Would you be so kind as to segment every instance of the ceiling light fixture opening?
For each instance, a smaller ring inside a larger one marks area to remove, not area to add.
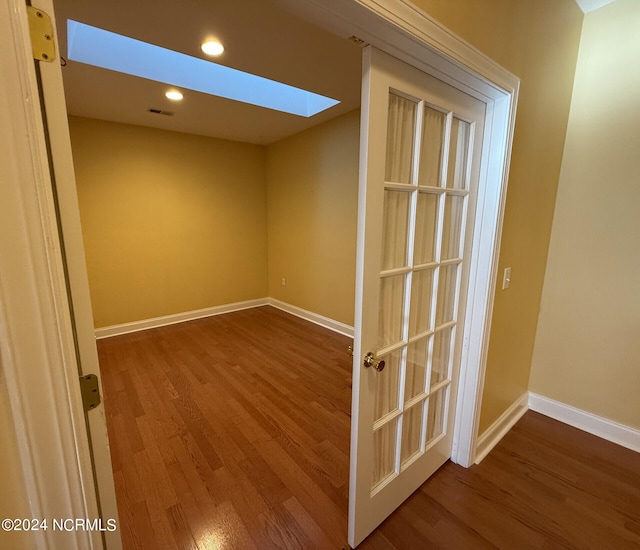
[[[184,97],[182,93],[176,90],[170,90],[165,93],[165,96],[169,99],[173,101],[179,101],[183,99],[183,97]]]
[[[217,56],[221,55],[224,51],[224,47],[219,41],[215,40],[209,40],[201,44],[201,48],[204,53],[211,56]]]

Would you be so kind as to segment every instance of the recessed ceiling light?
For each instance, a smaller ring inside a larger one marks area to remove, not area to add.
[[[202,51],[208,55],[215,56],[221,55],[224,51],[224,46],[218,41],[214,40],[205,41],[201,46]]]
[[[180,92],[176,90],[170,90],[165,93],[165,96],[169,99],[174,101],[178,101],[183,99],[183,94]]]

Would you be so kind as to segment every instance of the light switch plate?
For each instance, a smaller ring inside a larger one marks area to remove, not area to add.
[[[511,267],[508,267],[504,269],[502,286],[502,290],[508,289],[510,285],[511,279]]]

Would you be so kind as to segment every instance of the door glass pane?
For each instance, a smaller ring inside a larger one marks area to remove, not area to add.
[[[440,185],[440,179],[446,115],[427,106],[424,113],[423,130],[420,159],[419,185],[436,187]]]
[[[382,248],[382,270],[397,268],[406,266],[408,225],[410,201],[410,193],[390,190],[385,190],[384,197]]]
[[[431,387],[449,377],[449,364],[451,344],[452,327],[434,333],[434,340],[431,371]]]
[[[445,398],[448,387],[441,389],[429,398],[428,403],[427,426],[427,444],[429,442],[444,432],[445,410],[446,399]]]
[[[424,338],[410,344],[407,349],[407,358],[405,382],[405,393],[404,397],[405,403],[411,399],[425,391],[425,380],[427,357],[427,347],[428,339]]]
[[[457,270],[459,265],[449,265],[440,267],[440,272],[438,286],[438,291],[436,311],[436,327],[444,323],[454,320],[454,310],[456,294]]]
[[[405,274],[381,278],[380,285],[379,322],[378,338],[379,344],[378,348],[382,348],[402,340],[402,328],[403,315]]]
[[[411,297],[410,311],[409,334],[410,338],[416,335],[427,331],[430,327],[430,320],[432,291],[433,269],[425,269],[427,270],[414,271],[412,276]]]
[[[373,473],[372,486],[374,486],[387,477],[387,476],[395,471],[395,455],[396,445],[397,419],[396,419],[384,425],[373,433],[374,452],[374,469]]]
[[[378,420],[390,412],[398,408],[399,392],[399,383],[401,370],[402,350],[397,350],[383,357],[385,361],[385,368],[383,372],[377,373],[375,377],[376,389],[374,401],[374,421]]]
[[[438,195],[430,193],[419,193],[418,196],[416,218],[414,265],[418,265],[433,262],[435,253],[435,243],[437,223],[438,201]]]
[[[447,188],[460,189],[467,189],[467,171],[470,128],[470,124],[466,122],[454,117],[452,121],[451,137],[448,164],[447,181]]]
[[[412,165],[417,106],[415,102],[397,95],[391,92],[389,96],[385,177],[386,182],[411,183],[412,175]]]
[[[453,196],[447,195],[445,199],[444,218],[441,259],[449,259],[461,257],[461,249],[460,251],[463,214],[463,209],[465,197],[461,196]]]
[[[401,459],[402,463],[414,456],[420,449],[421,436],[423,419],[424,401],[417,404],[408,410],[404,412],[403,417],[402,439],[401,448]]]

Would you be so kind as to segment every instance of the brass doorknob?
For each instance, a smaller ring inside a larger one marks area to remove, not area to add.
[[[377,360],[375,356],[372,352],[368,352],[365,356],[363,361],[364,367],[372,367],[379,372],[383,370],[385,366],[385,360]]]

